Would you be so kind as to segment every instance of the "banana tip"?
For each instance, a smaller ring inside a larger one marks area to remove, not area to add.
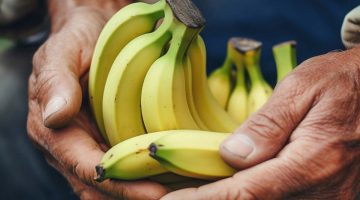
[[[150,153],[150,156],[153,157],[155,156],[157,149],[157,145],[155,143],[151,143],[148,149]]]
[[[94,181],[101,182],[105,180],[105,170],[102,165],[98,165],[95,167],[97,176],[93,179],[96,180]]]

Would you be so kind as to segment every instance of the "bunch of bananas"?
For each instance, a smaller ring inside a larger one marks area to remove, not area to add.
[[[154,4],[134,3],[123,8],[111,18],[105,26],[100,35],[95,48],[90,70],[89,83],[89,92],[91,105],[98,127],[104,138],[112,148],[105,154],[96,169],[99,181],[110,178],[129,180],[148,178],[177,187],[187,186],[202,183],[199,179],[213,180],[231,175],[236,171],[225,164],[218,153],[219,145],[229,133],[237,127],[237,123],[217,102],[212,95],[207,84],[206,67],[206,51],[204,42],[198,33],[204,28],[205,21],[197,7],[189,0],[161,0]]]
[[[227,55],[223,64],[209,75],[208,82],[211,93],[221,106],[240,124],[245,121],[248,116],[256,111],[268,100],[272,93],[272,88],[266,81],[261,73],[260,64],[260,59],[262,47],[262,43],[253,39],[239,37],[235,37],[228,40],[227,51]],[[286,76],[297,64],[296,57],[296,41],[288,41],[273,46],[273,53],[277,69],[277,74],[278,82]],[[233,65],[237,66],[234,71]],[[249,77],[249,81],[247,81],[246,77]]]

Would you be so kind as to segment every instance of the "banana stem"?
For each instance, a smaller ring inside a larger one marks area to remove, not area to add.
[[[262,75],[259,62],[261,50],[259,48],[258,50],[247,52],[245,55],[245,63],[247,70],[249,74],[250,79],[253,84],[255,83],[264,81],[264,79]]]
[[[288,41],[290,42],[285,42],[274,46],[273,49],[273,53],[276,65],[277,71],[277,82],[281,81],[288,73],[290,73],[297,64],[296,53],[296,42],[294,41]]]
[[[223,69],[225,70],[229,73],[231,72],[232,66],[232,60],[228,52],[227,55],[222,66]]]
[[[245,86],[246,84],[244,72],[245,72],[244,68],[238,68],[236,74],[236,86]]]

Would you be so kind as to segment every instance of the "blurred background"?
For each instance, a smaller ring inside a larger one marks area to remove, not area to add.
[[[0,189],[0,199],[77,199],[63,178],[55,170],[48,166],[41,154],[29,141],[26,134],[27,96],[27,82],[32,66],[32,57],[37,48],[46,40],[50,27],[45,0],[0,0],[0,175],[2,183]],[[194,0],[207,20],[207,24],[201,35],[205,41],[208,53],[208,68],[209,72],[222,64],[226,53],[227,40],[234,36],[250,37],[263,42],[263,49],[261,61],[261,67],[267,81],[274,85],[276,80],[275,64],[271,52],[272,45],[288,40],[297,40],[298,58],[299,63],[308,58],[334,50],[343,49],[340,36],[340,29],[344,16],[360,2],[353,0],[309,0],[297,1],[279,0],[275,1],[267,0],[228,0],[224,1],[214,0]]]

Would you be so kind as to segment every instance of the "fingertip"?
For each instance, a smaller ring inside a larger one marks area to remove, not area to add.
[[[256,150],[256,147],[254,143],[250,137],[245,134],[237,133],[235,133],[231,135],[221,144],[220,148],[220,152],[223,159],[230,165],[235,168],[240,169],[248,166],[249,164],[248,160],[251,158]]]

